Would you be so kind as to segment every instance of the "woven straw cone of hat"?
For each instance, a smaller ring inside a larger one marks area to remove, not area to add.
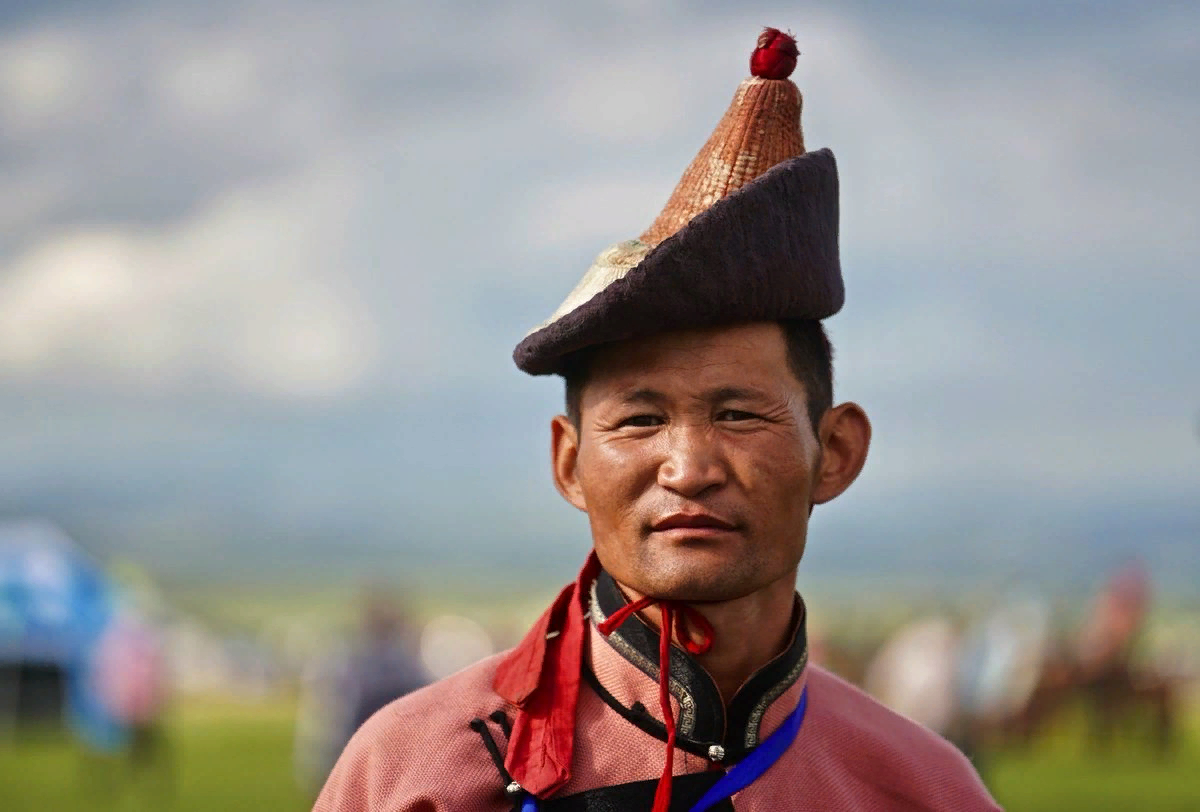
[[[788,79],[770,79],[751,77],[741,83],[731,105],[707,142],[687,169],[665,207],[651,226],[641,237],[641,242],[654,246],[675,233],[699,213],[709,208],[717,201],[758,177],[775,165],[805,152],[800,122],[803,97],[796,85]]]
[[[789,77],[795,66],[798,53],[794,38],[770,27],[761,34],[751,58],[751,77],[741,82],[730,105],[710,138],[692,161],[657,219],[638,239],[621,242],[602,251],[572,291],[550,317],[527,333],[531,336],[581,306],[638,266],[659,243],[676,233],[694,217],[783,161],[802,155],[805,151],[801,127],[802,94]]]

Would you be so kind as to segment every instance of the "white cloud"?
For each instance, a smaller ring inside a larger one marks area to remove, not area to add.
[[[825,14],[807,20],[801,35],[802,56],[795,77],[805,96],[804,126],[809,147],[831,146],[840,158],[844,242],[854,253],[877,257],[938,256],[921,282],[941,283],[952,265],[970,259],[1012,264],[1014,274],[1034,262],[1051,262],[1062,281],[1075,285],[1078,275],[1096,273],[1095,258],[1137,257],[1155,266],[1151,273],[1178,274],[1155,261],[1167,258],[1161,248],[1196,243],[1193,187],[1199,163],[1188,146],[1190,134],[1200,128],[1200,106],[1130,78],[1130,61],[1146,67],[1162,60],[1155,21],[1164,15],[1148,9],[1144,28],[1110,40],[1081,32],[1078,40],[1057,39],[1053,49],[1014,48],[1010,39],[978,27],[948,26],[929,46],[918,46],[861,17]]]
[[[558,177],[546,183],[532,185],[531,200],[514,215],[521,228],[517,232],[526,246],[535,250],[593,245],[597,246],[595,253],[618,241],[636,237],[652,221],[660,206],[653,201],[670,193],[674,180],[664,172],[652,177],[638,177],[619,174]]]
[[[0,116],[4,131],[11,137],[36,131],[67,111],[79,98],[79,89],[85,67],[79,44],[68,32],[43,31],[30,36],[20,37],[3,43],[0,53]]]
[[[650,54],[631,55],[594,66],[593,70],[572,70],[552,86],[545,89],[550,110],[556,122],[568,137],[583,137],[595,140],[631,143],[661,137],[679,125],[684,119],[687,84],[685,75],[664,70],[663,58],[652,59]]]
[[[354,210],[357,194],[353,171],[336,165],[293,178],[232,191],[184,222],[157,230],[126,227],[74,228],[51,235],[14,259],[0,279],[0,364],[10,378],[55,372],[155,390],[190,383],[218,383],[251,393],[304,396],[337,394],[364,383],[377,352],[377,330],[370,312],[351,287],[338,283],[335,271],[343,253],[346,217]]]
[[[201,126],[212,121],[227,121],[237,117],[254,116],[256,106],[263,104],[267,95],[262,85],[260,58],[253,48],[253,43],[235,41],[195,43],[184,49],[155,75],[154,80],[165,111],[178,115],[184,123]]]

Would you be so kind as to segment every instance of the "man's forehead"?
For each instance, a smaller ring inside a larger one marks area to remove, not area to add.
[[[722,383],[707,385],[693,380],[688,388],[687,397],[712,403],[735,401],[762,401],[771,399],[778,393],[752,384]],[[673,397],[672,387],[656,388],[635,384],[606,391],[603,394],[612,400],[629,404],[661,404],[671,401]]]
[[[682,376],[712,385],[736,386],[738,381],[764,376],[773,377],[787,364],[786,341],[781,327],[774,323],[756,323],[729,327],[659,333],[653,336],[628,340],[600,348],[592,359],[589,378],[597,382],[603,379],[611,388],[626,389],[654,388],[653,382]]]

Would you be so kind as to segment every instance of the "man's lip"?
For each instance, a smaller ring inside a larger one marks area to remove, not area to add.
[[[676,513],[658,520],[651,526],[653,531],[660,532],[676,529],[707,529],[730,530],[736,529],[735,525],[711,514],[683,513]]]

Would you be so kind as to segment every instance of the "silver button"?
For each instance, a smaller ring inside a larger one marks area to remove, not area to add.
[[[725,756],[725,751],[723,747],[719,745],[711,745],[708,750],[708,754],[710,761],[719,762],[723,760]]]
[[[514,797],[521,794],[524,790],[518,782],[514,781],[506,786],[506,793],[510,796]]]

